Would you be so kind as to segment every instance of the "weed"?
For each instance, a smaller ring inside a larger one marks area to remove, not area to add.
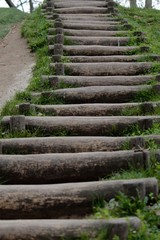
[[[73,45],[75,43],[66,37],[64,39],[64,45]]]
[[[64,63],[70,63],[71,62],[68,56],[61,56],[61,62]]]
[[[72,88],[81,87],[77,84],[75,83],[71,84],[73,83],[67,83],[62,80],[60,81],[59,81],[55,88],[56,89],[61,89],[68,88]]]
[[[160,202],[156,203],[158,204],[153,204],[153,195],[151,194],[143,199],[141,199],[138,197],[129,197],[123,194],[124,193],[119,193],[116,197],[116,198],[110,200],[110,201],[105,203],[105,207],[98,207],[94,208],[95,212],[94,217],[100,219],[116,217],[121,217],[136,216],[140,218],[142,222],[142,224],[139,230],[134,231],[130,228],[128,239],[131,240],[144,240],[155,239],[153,240],[159,239],[160,234],[159,230],[160,222],[160,218],[157,216],[156,211],[160,209]]]
[[[47,45],[47,35],[49,26],[50,26],[48,22],[45,18],[41,13],[41,9],[40,7],[30,15],[27,18],[22,27],[21,32],[22,36],[26,38],[28,42],[30,49],[35,52],[38,49],[43,47]]]
[[[41,93],[39,97],[36,97],[38,96],[32,98],[32,103],[35,104],[63,104],[64,102],[64,100],[60,97],[57,96],[54,92],[54,91],[50,92],[46,92],[42,94]]]

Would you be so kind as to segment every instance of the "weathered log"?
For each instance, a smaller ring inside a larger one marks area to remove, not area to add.
[[[100,19],[102,20],[94,19],[95,20],[91,19],[84,19],[78,20],[80,19],[73,19],[75,20],[71,19],[72,20],[66,19],[68,20],[62,20],[63,23],[68,24],[73,24],[74,21],[74,24],[86,24],[84,25],[88,24],[92,25],[94,24],[99,25],[97,24],[102,25],[108,25],[106,26],[114,25],[118,25],[121,23],[117,21],[108,21],[104,20]]]
[[[51,98],[52,96],[57,97],[62,99],[67,103],[117,103],[117,102],[121,103],[125,103],[133,100],[133,99],[137,94],[138,93],[142,91],[148,90],[148,91],[153,89],[153,87],[149,85],[138,85],[136,86],[94,86],[90,87],[72,88],[59,89],[59,90],[44,92],[35,94],[31,94],[34,95],[32,96],[37,98],[42,96],[45,97],[49,97]]]
[[[123,135],[126,128],[130,127],[134,127],[136,124],[140,129],[144,130],[148,129],[152,127],[153,122],[160,122],[160,117],[156,115],[157,116],[120,116],[98,117],[72,116],[61,117],[55,116],[54,117],[50,116],[24,116],[25,120],[25,125],[26,129],[37,129],[43,133],[49,134],[53,136],[59,132],[60,134],[64,130],[71,136],[77,135],[86,136],[115,136],[113,135],[119,136]],[[1,123],[5,126],[9,126],[11,123],[13,117],[7,116],[2,119]]]
[[[140,219],[136,217],[128,217],[127,219],[123,218],[106,220],[79,220],[75,219],[71,220],[72,219],[64,220],[16,220],[0,221],[0,240],[15,240],[19,239],[24,240],[33,240],[50,239],[54,240],[69,239],[76,239],[84,235],[89,237],[90,239],[96,237],[102,232],[108,234],[108,240],[112,240],[115,235],[118,236],[120,240],[127,240],[128,234],[129,229],[138,230],[141,225]]]
[[[53,153],[65,153],[84,152],[107,151],[117,151],[123,149],[134,149],[145,148],[145,143],[142,137],[33,137],[31,138],[22,138],[4,139],[0,139],[1,153],[4,154],[30,154]],[[149,136],[152,140],[152,134],[151,136]]]
[[[64,69],[65,73],[69,75],[80,76],[104,76],[108,75],[110,76],[123,75],[123,76],[143,74],[149,72],[151,69],[153,65],[153,63],[149,62],[139,62],[135,63],[125,62],[114,62],[112,63],[108,62],[106,63],[100,62],[96,63],[64,63]],[[56,64],[52,63],[50,65],[51,68],[55,68]]]
[[[129,37],[85,37],[81,36],[83,37],[73,36],[67,36],[67,39],[71,41],[76,44],[81,45],[101,45],[108,46],[106,45],[111,46],[122,46],[127,45],[130,39]]]
[[[142,151],[137,152],[133,151],[119,151],[117,152],[97,152],[75,153],[66,153],[50,154],[16,155],[0,155],[0,172],[2,177],[3,175],[6,180],[7,178],[6,184],[46,184],[88,181],[95,181],[107,177],[120,170],[126,170],[132,167],[138,169],[145,169],[149,166],[149,152],[145,152],[148,154],[148,159]]]
[[[136,51],[140,49],[139,47],[133,46],[124,46],[126,47],[120,46],[121,47],[115,46],[102,46],[94,45],[90,46],[84,45],[85,46],[79,45],[73,45],[71,46],[63,46],[63,50],[69,55],[74,56],[78,55],[95,56],[95,55],[98,56],[103,55],[101,56],[110,55],[117,55],[122,54],[120,55],[127,54],[128,54],[128,52]]]
[[[94,24],[90,23],[92,24],[86,23],[68,23],[64,22],[63,25],[64,28],[67,29],[71,29],[88,30],[86,29],[93,30],[100,30],[111,31],[115,31],[119,30],[123,28],[123,26],[110,24],[96,24],[92,23]]]
[[[84,14],[82,13],[86,14],[88,13],[89,14],[93,14],[91,13],[98,14],[96,13],[101,14],[108,12],[106,10],[106,8],[100,7],[72,7],[70,8],[65,8],[55,9],[55,12],[61,14],[70,14],[68,13],[72,14],[70,13],[75,14],[82,14],[80,13]]]
[[[123,26],[123,22],[121,20],[113,19],[115,18],[103,17],[93,17],[89,15],[90,16],[87,16],[84,14],[73,15],[69,14],[64,14],[62,20],[62,22],[71,23],[83,23],[96,24],[100,24],[104,23],[102,24],[113,25],[117,25],[122,24]],[[71,15],[71,19],[70,17]],[[60,15],[61,17],[61,14]]]
[[[105,37],[110,36],[116,36],[120,34],[120,35],[122,34],[127,35],[127,31],[108,31],[92,30],[80,30],[68,29],[64,29],[64,31],[67,35],[74,36],[103,36],[101,37],[107,36]],[[49,34],[54,34],[56,30],[55,28],[49,28],[48,30]]]
[[[121,22],[121,19],[114,18],[112,15],[112,18],[110,14],[59,14],[59,17],[63,20],[74,20],[72,21],[77,20],[93,20],[104,21],[104,20],[108,22],[108,21],[111,22],[109,21]]]
[[[142,55],[119,55],[115,56],[114,55],[110,56],[67,56],[67,57],[70,61],[71,62],[77,62],[79,63],[88,62],[92,63],[90,62],[137,62],[141,60],[142,59]],[[160,61],[160,56],[158,55],[153,55],[149,56],[150,60]],[[144,55],[143,57],[145,61],[145,57],[146,59],[148,58],[147,54],[146,56]],[[54,38],[50,37],[51,41]],[[145,78],[145,75],[144,76]]]
[[[25,104],[20,104],[17,106],[20,114],[24,115],[28,115],[31,111],[44,114],[49,116],[114,116],[119,116],[131,109],[134,111],[135,109],[135,114],[137,114],[136,111],[140,110],[141,113],[148,113],[150,114],[154,112],[154,109],[160,106],[160,102],[147,102],[142,103],[129,103],[109,104],[70,104],[64,105],[66,104],[60,105],[40,105],[24,103]],[[134,115],[134,112],[131,114]]]
[[[91,1],[93,2],[89,1],[73,1],[67,2],[63,1],[65,2],[55,2],[55,8],[64,8],[79,7],[84,7],[82,6],[91,7],[106,7],[107,5],[105,1]]]
[[[119,192],[121,192],[128,196],[133,197],[138,197],[142,199],[152,193],[154,198],[157,198],[158,194],[158,183],[157,179],[153,178],[145,178],[141,179],[121,180],[100,181],[92,182],[75,183],[71,183],[48,185],[0,185],[0,219],[37,219],[70,218],[74,218],[74,216],[80,217],[85,216],[93,212],[93,203],[99,199],[104,199],[106,202],[116,197]]]
[[[45,81],[49,81],[52,86],[54,86],[59,82],[63,82],[69,84],[75,84],[78,86],[114,86],[118,85],[118,86],[122,85],[126,86],[141,85],[149,83],[151,80],[155,78],[155,76],[151,75],[147,75],[127,76],[57,76],[52,75],[48,76],[42,76],[42,80]],[[159,77],[155,79],[159,82],[160,81]]]

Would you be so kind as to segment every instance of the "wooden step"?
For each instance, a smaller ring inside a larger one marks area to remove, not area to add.
[[[107,9],[103,7],[90,7],[84,6],[86,7],[74,7],[66,8],[54,9],[54,12],[61,14],[102,14],[107,13]]]
[[[107,24],[107,21],[106,24],[99,24],[89,23],[91,24],[87,23],[63,23],[63,27],[66,29],[77,29],[82,30],[80,29],[85,30],[98,30],[113,31],[117,31],[123,29],[123,25],[119,25],[115,24],[116,25],[111,24]]]
[[[152,193],[153,198],[157,199],[158,193],[158,183],[157,179],[153,178],[145,178],[141,179],[121,180],[98,181],[94,182],[71,183],[44,185],[0,185],[0,220],[15,219],[43,219],[64,218],[68,218],[83,217],[89,214],[93,213],[93,203],[98,200],[101,199],[108,201],[116,197],[119,192],[121,192],[128,196],[133,197],[137,197],[143,199],[148,196]]]
[[[105,21],[103,20],[108,21],[116,21],[118,22],[122,20],[119,20],[119,19],[112,16],[110,15],[112,14],[58,14],[58,17],[62,20],[83,20],[81,19],[86,20],[95,20],[102,21],[100,20]]]
[[[66,75],[61,76],[49,75],[50,76],[44,75],[42,77],[42,81],[45,82],[49,81],[50,85],[53,86],[61,82],[63,83],[70,84],[75,84],[78,86],[84,86],[82,87],[91,86],[117,86],[115,85],[122,86],[129,86],[138,85],[149,84],[152,80],[156,80],[158,83],[160,80],[159,75],[156,76],[158,77],[151,75],[146,75],[126,76],[64,76]]]
[[[79,45],[71,45],[73,46],[67,45],[69,46],[58,44],[54,44],[56,45],[49,45],[49,52],[56,55],[60,54],[60,55],[64,53],[71,56],[83,55],[90,56],[98,56],[103,55],[101,56],[118,55],[128,55],[129,51],[130,53],[138,51],[143,51],[143,48],[142,48],[135,46],[109,46],[91,45],[83,45],[85,46]]]
[[[129,229],[136,231],[140,228],[141,222],[139,218],[135,217],[127,217],[126,219],[124,218],[104,220],[100,220],[86,219],[81,220],[76,219],[70,220],[72,219],[50,220],[11,220],[5,221],[7,220],[0,221],[0,239],[3,240],[11,240],[9,239],[16,240],[20,239],[31,240],[35,240],[50,239],[54,240],[71,239],[76,239],[81,237],[84,235],[91,239],[96,238],[101,232],[105,233],[109,236],[108,240],[112,240],[114,236],[118,236],[120,240],[127,240],[128,236]]]
[[[126,31],[109,31],[93,30],[81,30],[69,29],[65,29],[63,30],[67,37],[68,36],[100,36],[104,37],[121,35],[126,35],[129,33]],[[55,34],[56,30],[55,28],[49,28],[48,30],[49,34]]]
[[[36,93],[32,94],[32,97],[36,99],[43,98],[49,98],[50,100],[50,104],[52,104],[52,98],[55,99],[55,97],[60,99],[64,101],[66,103],[75,103],[73,104],[80,103],[118,103],[116,102],[122,103],[126,103],[132,101],[135,97],[139,93],[143,91],[148,91],[153,89],[153,87],[149,85],[126,86],[122,86],[118,85],[116,86],[96,86],[86,87],[68,88],[51,91],[47,91],[40,93]]]
[[[128,44],[130,39],[129,37],[85,37],[81,36],[83,37],[75,36],[67,36],[67,39],[72,42],[74,43],[72,44],[85,45],[101,45],[108,46],[106,45],[111,46],[123,46]]]
[[[142,55],[117,55],[113,55],[111,56],[67,56],[67,60],[68,58],[70,62],[76,63],[82,63],[86,62],[90,63],[95,62],[137,62],[142,60],[143,57],[145,61],[145,57],[147,60],[147,55],[145,55],[142,57]],[[157,55],[153,55],[155,56],[149,56],[150,62],[151,60],[155,61],[159,61],[160,59],[160,57]],[[55,61],[55,57],[53,56],[51,57],[52,61]],[[145,78],[145,75],[144,76]]]
[[[92,20],[88,19],[82,19],[80,20],[76,19],[72,20],[74,19],[70,20],[69,19],[67,20],[61,20],[61,21],[64,27],[66,24],[73,24],[73,21],[75,25],[79,24],[77,25],[82,24],[80,25],[84,24],[84,25],[88,24],[93,25],[93,24],[98,25],[99,23],[100,27],[102,25],[108,25],[106,26],[115,25],[120,25],[121,22],[119,21],[110,21],[104,20],[100,19],[102,20],[96,19]]]
[[[46,105],[41,105],[26,103],[24,103],[17,105],[18,110],[21,115],[28,115],[32,112],[39,114],[39,113],[44,114],[50,116],[114,116],[119,116],[130,110],[135,110],[135,115],[136,113],[136,109],[138,112],[138,109],[142,115],[143,111],[145,112],[143,113],[149,113],[154,112],[154,110],[158,107],[160,107],[160,102],[146,102],[142,103],[125,103],[105,104],[76,104]]]
[[[83,6],[90,7],[107,7],[107,3],[104,1],[76,1],[64,2],[66,1],[62,2],[58,2],[58,1],[54,3],[55,8],[64,8],[79,7],[85,7]]]
[[[126,129],[130,127],[138,126],[140,130],[146,130],[152,127],[154,122],[160,123],[160,116],[120,116],[98,117],[72,116],[58,117],[60,116],[21,116],[22,118],[20,121],[20,116],[7,116],[2,118],[1,124],[12,131],[22,131],[25,129],[38,130],[42,136],[45,134],[52,136],[60,135],[64,131],[67,135],[72,136],[113,136],[123,136]]]
[[[123,137],[88,137],[46,137],[18,138],[0,139],[0,152],[3,154],[33,154],[56,153],[69,153],[86,152],[107,151],[116,151],[124,149],[144,149],[145,145],[144,137],[132,136],[128,137],[129,136]],[[151,140],[156,137],[151,135],[145,137],[145,139],[148,141],[149,138]],[[156,136],[157,139],[160,139],[160,137]]]
[[[64,68],[64,75],[81,76],[113,76],[118,75],[125,76],[129,76],[148,73],[152,68],[153,64],[154,63],[148,62],[114,62],[112,63],[108,62],[106,63],[100,62],[96,63],[65,63],[63,64]],[[50,66],[51,68],[56,69],[56,64],[51,62]]]
[[[17,155],[0,155],[0,168],[1,176],[3,176],[4,181],[6,180],[5,184],[47,184],[71,182],[92,181],[97,181],[100,179],[108,177],[114,173],[119,171],[119,169],[123,170],[127,170],[131,168],[140,169],[146,169],[149,165],[150,157],[150,153],[146,151],[141,151],[137,152],[133,151],[119,151],[117,152],[94,152],[72,153],[43,154]]]

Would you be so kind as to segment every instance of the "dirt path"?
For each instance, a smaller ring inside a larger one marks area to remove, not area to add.
[[[15,92],[25,89],[28,84],[29,80],[31,77],[32,69],[34,65],[34,58],[33,54],[31,54],[27,46],[26,40],[22,38],[21,39],[20,30],[20,25],[15,25],[4,39],[0,40],[0,109],[4,104],[4,103],[12,97],[14,96]]]

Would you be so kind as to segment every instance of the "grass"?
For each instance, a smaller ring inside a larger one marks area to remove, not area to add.
[[[25,18],[27,14],[22,12],[22,11],[19,10],[14,8],[0,8],[0,38],[4,38],[6,35],[10,30],[12,26],[20,22]]]
[[[94,218],[101,219],[107,219],[121,217],[136,216],[140,218],[142,222],[141,228],[139,230],[135,231],[134,232],[131,228],[129,232],[128,240],[156,240],[160,238],[160,233],[159,229],[160,223],[160,219],[156,214],[156,210],[160,209],[160,201],[157,202],[157,204],[153,204],[154,201],[152,193],[149,197],[145,197],[144,200],[139,199],[141,198],[135,197],[128,197],[121,193],[119,193],[115,199],[111,199],[108,203],[104,202],[104,208],[97,206],[94,208],[94,212],[95,210]]]

